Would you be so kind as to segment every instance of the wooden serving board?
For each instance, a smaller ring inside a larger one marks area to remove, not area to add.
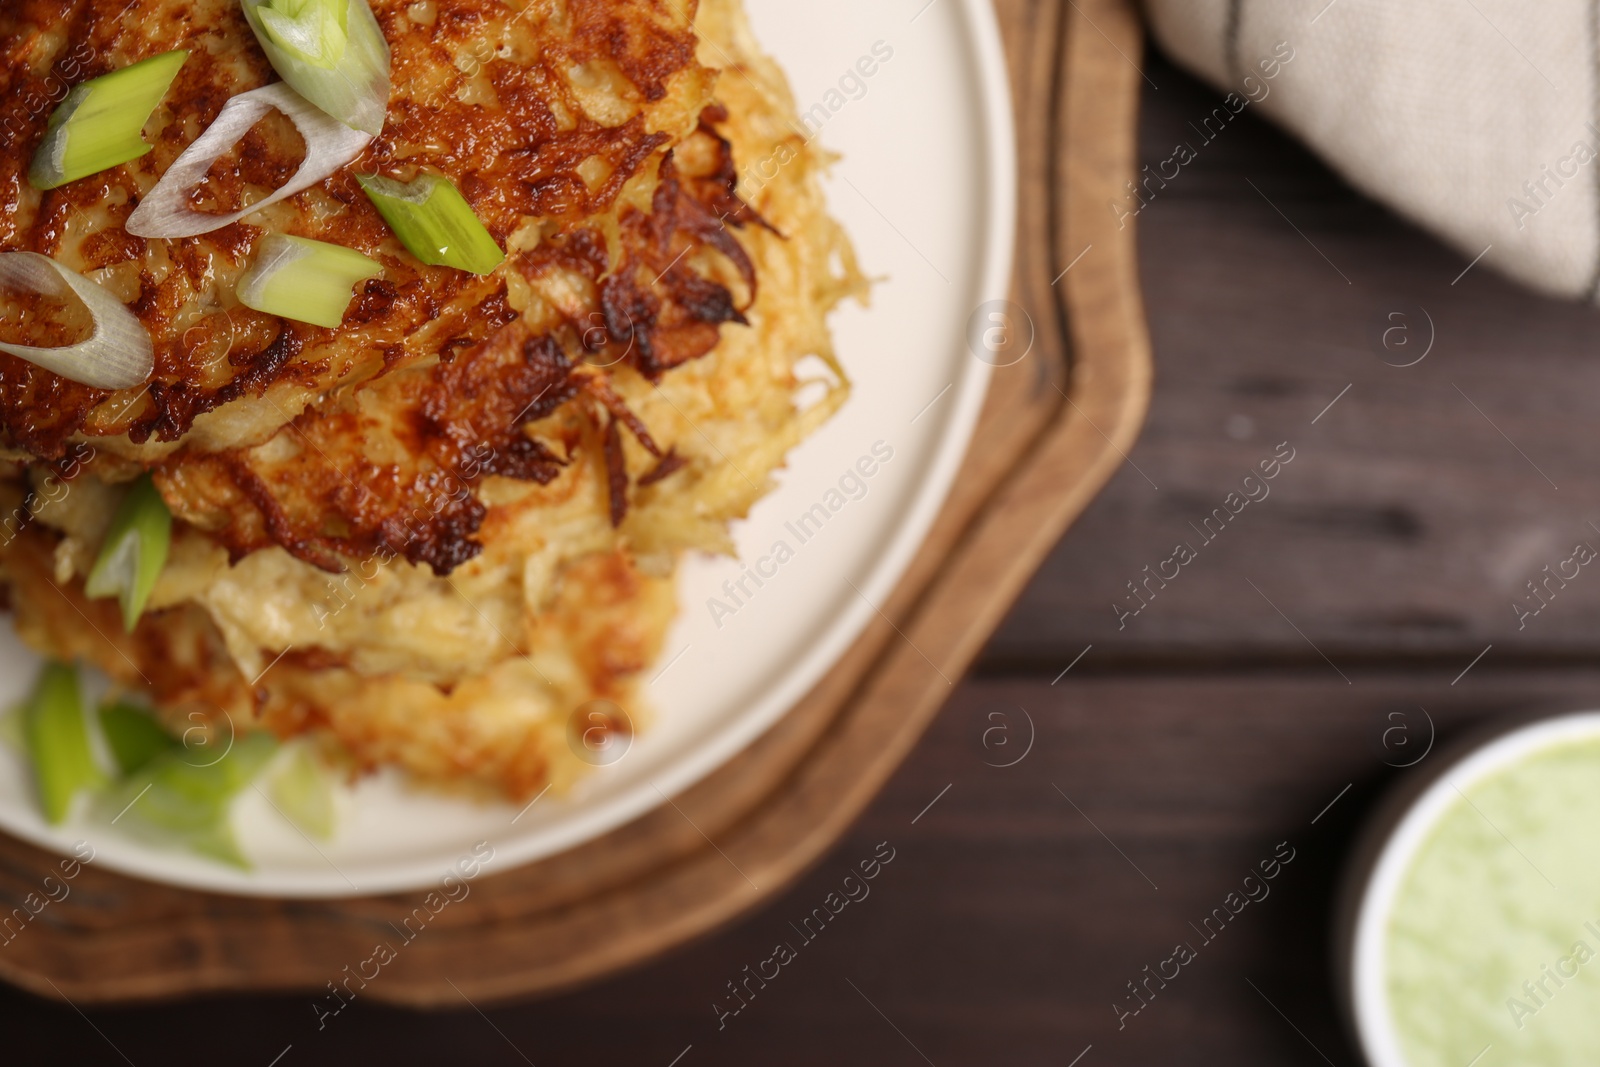
[[[996,371],[982,419],[955,489],[918,556],[878,619],[823,681],[777,726],[713,776],[628,826],[557,857],[473,882],[469,897],[440,911],[361,994],[414,1007],[477,1004],[556,991],[632,966],[732,920],[786,886],[825,854],[902,762],[1046,554],[1122,461],[1142,422],[1150,388],[1150,353],[1138,287],[1133,228],[1120,229],[1107,205],[1134,175],[1142,36],[1131,0],[996,0],[1008,48],[1021,154],[1020,242],[1013,299],[1032,321],[1034,348],[1020,363]],[[131,879],[90,867],[21,936],[0,948],[0,978],[45,996],[99,1004],[220,991],[317,991],[364,963],[426,897],[424,893],[324,902],[254,900],[197,893]],[[57,858],[0,836],[0,901],[7,911],[38,890]]]

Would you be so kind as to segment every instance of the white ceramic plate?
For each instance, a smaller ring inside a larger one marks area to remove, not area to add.
[[[713,772],[781,718],[854,641],[896,584],[942,505],[975,425],[991,368],[968,350],[968,321],[981,304],[1007,296],[1015,223],[1015,158],[1007,72],[989,0],[811,0],[747,0],[759,40],[783,63],[803,112],[822,117],[821,141],[843,155],[828,184],[830,208],[848,226],[867,272],[881,278],[868,311],[849,304],[832,321],[855,392],[841,414],[793,454],[779,486],[735,531],[743,561],[753,564],[783,538],[797,553],[734,615],[714,621],[706,603],[744,568],[731,560],[687,559],[680,578],[682,610],[648,693],[659,714],[622,760],[598,770],[568,798],[547,797],[528,809],[450,800],[408,789],[396,775],[379,775],[348,791],[340,832],[318,851],[254,793],[246,793],[235,814],[239,836],[255,870],[241,872],[181,853],[157,851],[88,821],[53,829],[41,821],[25,765],[9,750],[0,755],[0,828],[44,848],[65,852],[85,838],[96,848],[96,864],[156,881],[215,891],[264,896],[333,897],[431,887],[478,841],[495,848],[491,874],[571,848],[634,819]],[[803,546],[784,527],[816,505],[875,445],[894,456]],[[25,696],[37,662],[0,626],[0,707]]]
[[[1388,1001],[1387,952],[1390,917],[1398,894],[1419,849],[1428,841],[1435,827],[1471,786],[1554,747],[1600,738],[1600,710],[1566,714],[1512,729],[1477,747],[1453,761],[1446,761],[1435,771],[1436,777],[1409,803],[1379,849],[1359,895],[1347,947],[1350,957],[1345,973],[1348,987],[1344,992],[1353,1028],[1371,1067],[1407,1067],[1409,1061],[1404,1052]]]

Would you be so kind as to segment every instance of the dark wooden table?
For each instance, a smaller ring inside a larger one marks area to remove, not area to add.
[[[1349,190],[1298,146],[1246,113],[1138,216],[1159,380],[1146,434],[1118,477],[1061,545],[913,757],[837,852],[787,895],[718,936],[599,987],[524,1006],[423,1016],[356,1003],[319,1032],[309,997],[219,1000],[89,1013],[0,992],[0,1042],[6,1062],[185,1064],[451,1063],[498,1064],[1034,1065],[1359,1063],[1332,1009],[1329,927],[1337,879],[1363,819],[1436,727],[1440,739],[1519,709],[1600,705],[1600,575],[1585,570],[1534,617],[1514,610],[1527,582],[1586,542],[1600,548],[1597,313],[1532,297],[1435,242]],[[1154,57],[1142,135],[1147,159],[1164,159],[1216,96]],[[1284,841],[1294,855],[1265,900],[1247,907],[1218,939],[1204,944],[1192,928]],[[886,841],[895,859],[813,942],[802,944],[796,926]],[[1210,543],[1195,528],[1285,441],[1295,457]],[[714,1007],[782,942],[800,945],[797,959],[722,1027]],[[1137,1015],[1119,1020],[1114,1004],[1182,941],[1199,955]],[[1198,554],[1132,618],[1128,587],[1183,542]]]

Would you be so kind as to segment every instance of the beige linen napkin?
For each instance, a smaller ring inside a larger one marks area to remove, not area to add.
[[[1597,68],[1600,64],[1600,0],[1166,0],[1144,0],[1155,39],[1174,60],[1299,136],[1356,187],[1429,229],[1461,252],[1548,294],[1595,300],[1600,283],[1600,118],[1597,114]]]

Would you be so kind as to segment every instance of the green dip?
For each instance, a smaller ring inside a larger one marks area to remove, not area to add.
[[[1589,1067],[1600,1062],[1600,740],[1554,744],[1478,781],[1450,806],[1426,839],[1401,883],[1388,928],[1386,984],[1395,1028],[1410,1067]]]

